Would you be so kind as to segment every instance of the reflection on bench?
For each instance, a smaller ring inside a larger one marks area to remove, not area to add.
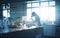
[[[19,31],[10,32],[8,33],[0,34],[0,37],[5,38],[35,38],[37,36],[35,35],[41,34],[42,37],[43,33],[43,27],[37,27],[39,28],[30,29]]]

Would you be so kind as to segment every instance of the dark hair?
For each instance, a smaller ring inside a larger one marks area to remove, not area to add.
[[[37,14],[34,12],[32,12],[32,16],[35,16]]]

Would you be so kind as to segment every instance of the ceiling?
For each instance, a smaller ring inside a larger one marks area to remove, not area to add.
[[[15,2],[19,2],[30,1],[34,1],[32,0],[0,0],[0,4],[3,3],[8,3]],[[48,0],[39,0],[42,1],[50,1]]]
[[[31,0],[0,0],[0,3],[7,3],[16,2],[20,2],[29,1],[33,1]]]

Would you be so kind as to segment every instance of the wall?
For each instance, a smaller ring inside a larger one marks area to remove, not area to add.
[[[56,36],[59,37],[60,37],[60,0],[56,0],[56,22],[58,25],[56,27]]]
[[[3,18],[2,8],[2,4],[0,4],[0,20],[4,19]]]
[[[59,24],[60,24],[60,0],[56,0],[56,23]]]
[[[17,21],[15,20],[21,18],[21,17],[26,15],[26,4],[22,2],[15,2],[17,3],[12,3],[10,4],[11,8],[11,12],[10,10],[11,14],[10,12],[12,20],[15,21]]]

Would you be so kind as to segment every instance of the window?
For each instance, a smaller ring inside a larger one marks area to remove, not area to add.
[[[5,6],[5,4],[3,4],[3,17],[7,17],[6,18],[10,17],[10,4],[8,3],[9,4]]]
[[[36,14],[39,14],[39,8],[32,8],[32,12],[36,12]]]
[[[49,6],[55,6],[55,1],[50,1],[49,4]]]
[[[40,3],[42,7],[47,6],[48,6],[48,2],[42,2]]]
[[[3,10],[3,16],[7,17],[8,13],[7,15],[7,10]]]
[[[39,7],[39,3],[32,3],[32,7]]]
[[[41,21],[49,20],[48,19],[48,14],[49,16],[48,11],[48,7],[41,7],[40,9],[40,13]]]
[[[30,2],[28,5],[27,3],[27,7],[31,7],[31,6]]]
[[[49,7],[49,21],[55,21],[55,7]]]
[[[41,20],[41,22],[44,21],[42,22],[47,21],[49,22],[50,20],[52,22],[53,21],[54,23],[55,19],[55,1],[43,1],[45,2],[41,1],[37,2],[36,0],[35,2],[33,1],[28,3],[27,4],[27,17],[31,17],[31,13],[34,12],[36,12],[39,16]],[[29,4],[29,5],[28,6],[28,4]]]
[[[30,9],[26,9],[28,10],[27,13],[27,18],[28,16],[27,20],[30,20],[31,16],[31,7]]]

